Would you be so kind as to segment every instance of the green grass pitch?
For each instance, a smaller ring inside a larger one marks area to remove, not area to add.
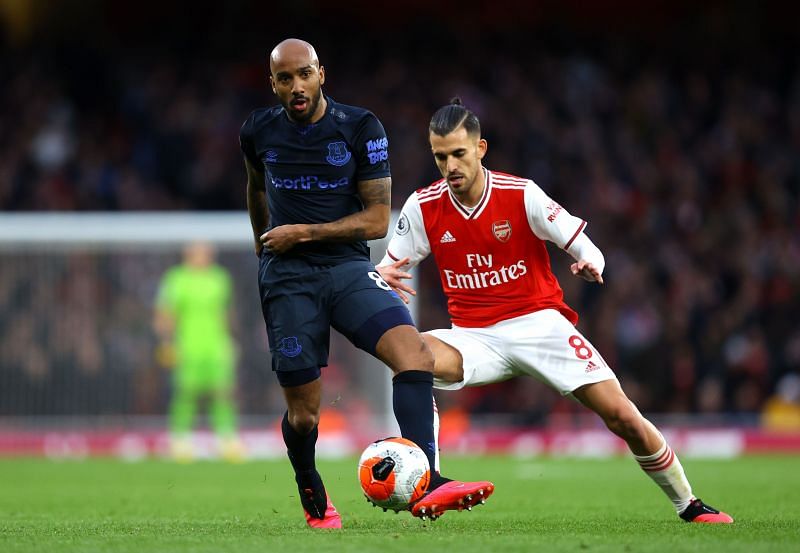
[[[355,481],[356,459],[319,462],[329,492],[343,516],[344,528],[341,532],[316,532],[306,528],[287,460],[276,460],[232,465],[210,462],[181,465],[157,461],[129,463],[112,460],[55,462],[38,459],[0,460],[0,551],[7,553],[38,551],[51,553],[74,552],[329,552],[412,551],[442,553],[454,551],[703,552],[800,552],[800,457],[747,457],[735,460],[684,460],[684,465],[698,495],[737,518],[733,526],[711,526],[682,523],[664,496],[629,458],[595,460],[493,457],[444,457],[445,474],[459,478],[492,479],[498,488],[488,503],[469,512],[451,512],[434,522],[423,523],[406,513],[385,513],[366,504]]]

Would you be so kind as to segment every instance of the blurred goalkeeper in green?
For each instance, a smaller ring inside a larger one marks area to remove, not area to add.
[[[173,392],[169,415],[172,455],[177,461],[188,462],[194,457],[191,435],[200,400],[208,398],[210,420],[221,456],[230,461],[242,460],[243,448],[237,436],[236,409],[233,398],[235,386],[235,346],[229,328],[232,293],[231,277],[225,269],[215,263],[215,253],[210,245],[197,242],[185,247],[182,263],[169,269],[161,279],[157,295],[154,326],[160,340],[156,353],[157,361],[163,366],[173,368]]]

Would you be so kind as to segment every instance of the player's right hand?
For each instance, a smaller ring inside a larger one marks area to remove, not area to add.
[[[406,293],[416,297],[416,291],[410,286],[402,281],[413,277],[410,273],[403,271],[403,267],[409,264],[409,258],[405,257],[389,265],[376,267],[376,269],[386,283],[390,285],[404,303],[409,304],[409,299]]]
[[[600,284],[604,283],[602,276],[596,267],[590,262],[584,260],[580,260],[577,262],[572,264],[570,267],[572,274],[589,282],[596,282]]]
[[[265,248],[272,254],[282,254],[288,251],[296,245],[300,243],[307,242],[312,239],[311,230],[312,225],[302,224],[285,224],[273,228],[260,236],[260,240]]]

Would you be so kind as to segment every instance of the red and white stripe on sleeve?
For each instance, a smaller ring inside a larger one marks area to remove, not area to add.
[[[551,241],[561,248],[566,250],[584,229],[587,225],[585,221],[572,215],[564,208],[554,200],[549,197],[535,182],[529,180],[524,193],[524,200],[529,224],[533,232],[541,239]]]

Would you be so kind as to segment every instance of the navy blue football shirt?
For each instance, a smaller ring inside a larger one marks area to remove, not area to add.
[[[358,181],[390,177],[387,137],[383,127],[375,115],[362,108],[339,104],[326,95],[327,111],[319,121],[310,125],[298,125],[291,121],[281,105],[253,111],[242,127],[240,134],[241,149],[253,167],[263,167],[271,228],[287,224],[311,224],[331,222],[362,210],[363,206],[358,195],[357,185]],[[328,263],[351,259],[370,258],[365,240],[352,243],[310,242],[296,245],[284,255],[304,257],[313,262]]]

